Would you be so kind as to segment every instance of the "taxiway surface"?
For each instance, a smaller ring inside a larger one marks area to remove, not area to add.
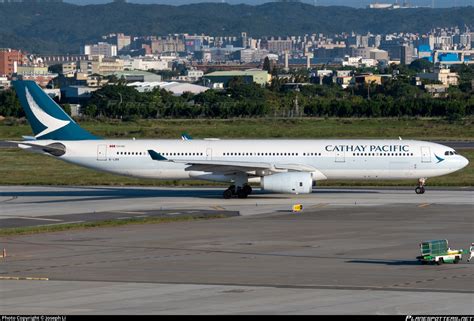
[[[148,225],[134,225],[21,236],[0,237],[0,245],[8,250],[8,257],[0,260],[0,313],[5,314],[70,314],[156,314],[226,314],[231,313],[290,314],[474,314],[474,266],[464,260],[457,264],[422,266],[416,260],[419,241],[434,239],[448,239],[452,248],[466,248],[473,240],[473,218],[474,192],[470,189],[430,189],[423,195],[416,195],[412,189],[321,189],[310,195],[267,195],[258,193],[245,200],[238,199],[222,200],[218,189],[175,189],[90,187],[11,187],[1,187],[0,200],[0,224],[18,216],[33,221],[46,218],[62,220],[70,214],[97,215],[105,211],[173,211],[177,213],[193,210],[239,211],[241,215],[227,218]],[[304,203],[304,212],[296,214],[289,211],[293,203]],[[44,224],[58,224],[62,222],[44,221]]]

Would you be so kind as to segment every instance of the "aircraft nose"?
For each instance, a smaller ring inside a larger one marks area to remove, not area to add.
[[[462,156],[460,156],[460,168],[464,168],[465,167],[469,164],[469,160],[466,158]]]

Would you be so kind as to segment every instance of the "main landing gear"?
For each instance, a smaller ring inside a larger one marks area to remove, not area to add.
[[[235,196],[239,198],[245,198],[252,193],[252,189],[250,185],[246,184],[241,187],[240,186],[236,187],[235,185],[231,185],[229,188],[224,191],[223,196],[225,199],[229,199]]]
[[[426,180],[425,178],[421,178],[418,180],[418,184],[416,188],[415,189],[416,194],[424,194],[425,192],[425,188],[424,188]]]

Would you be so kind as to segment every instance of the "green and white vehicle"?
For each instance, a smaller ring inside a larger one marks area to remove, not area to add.
[[[448,240],[433,240],[422,242],[420,245],[421,256],[416,257],[422,264],[435,263],[439,265],[446,263],[451,263],[458,264],[462,259],[463,250],[454,250],[449,248],[448,244]]]

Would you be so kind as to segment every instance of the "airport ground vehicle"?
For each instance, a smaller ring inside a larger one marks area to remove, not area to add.
[[[420,244],[421,255],[416,258],[423,264],[434,263],[438,265],[445,263],[451,263],[458,264],[462,259],[463,249],[457,250],[450,249],[448,244],[448,240],[432,240],[430,241],[425,241]]]

